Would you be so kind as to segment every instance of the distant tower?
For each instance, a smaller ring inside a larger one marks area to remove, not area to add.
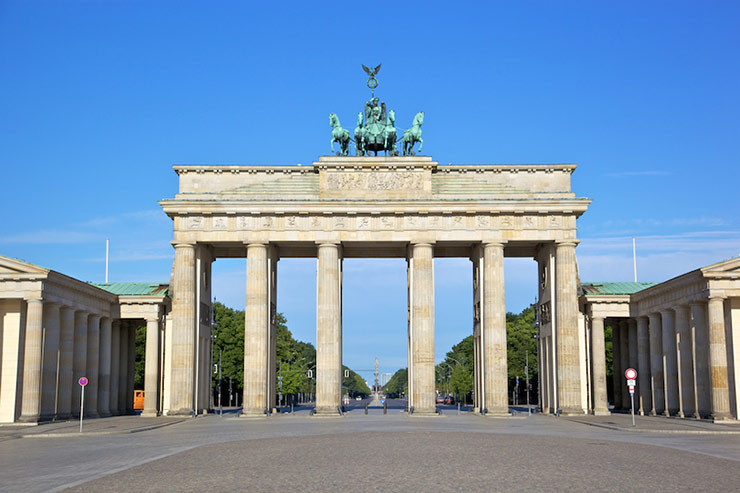
[[[378,359],[376,356],[375,361],[375,380],[374,387],[376,395],[380,393],[379,376],[378,363]]]

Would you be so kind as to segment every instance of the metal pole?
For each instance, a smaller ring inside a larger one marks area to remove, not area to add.
[[[636,240],[634,236],[632,237],[633,247],[633,262],[634,278],[634,282],[637,282],[637,277],[636,256]]]
[[[528,349],[525,353],[525,366],[526,388],[526,397],[527,403],[528,415],[531,415],[530,400],[530,390],[529,377],[528,354]]]
[[[83,384],[81,392],[80,417],[80,433],[82,433],[83,428],[83,424],[84,404],[84,397],[85,387]]]
[[[219,412],[221,416],[223,414],[222,409],[222,349],[220,349],[219,360]]]

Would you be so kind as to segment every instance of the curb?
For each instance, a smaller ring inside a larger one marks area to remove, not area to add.
[[[616,431],[635,433],[677,434],[680,435],[740,435],[740,431],[732,430],[723,431],[705,430],[661,430],[637,428],[626,428],[596,423],[574,419],[567,419],[570,421],[595,427]]]
[[[123,434],[130,434],[148,431],[169,426],[186,421],[186,419],[180,419],[169,422],[137,428],[117,431],[111,431],[83,432],[58,433],[52,432],[48,433],[28,434],[19,435],[18,438],[51,438],[70,437],[93,436],[103,436]]]

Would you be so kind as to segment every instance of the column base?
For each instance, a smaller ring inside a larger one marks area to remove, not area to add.
[[[586,414],[583,409],[579,408],[563,408],[559,410],[558,411],[557,415],[562,416],[582,416]]]
[[[239,417],[242,418],[250,418],[254,419],[261,418],[267,418],[268,414],[265,409],[253,408],[251,409],[243,409]]]
[[[195,415],[192,409],[187,408],[183,408],[183,409],[174,410],[170,410],[165,414],[168,416],[193,416]],[[120,413],[117,415],[124,415],[129,413]]]
[[[342,413],[340,412],[338,407],[323,407],[319,408],[316,408],[313,414],[314,417],[341,417]]]
[[[736,423],[740,425],[740,421],[736,420],[728,413],[719,413],[715,414],[711,414],[709,418],[713,423],[732,424]]]
[[[432,410],[420,410],[414,409],[413,413],[409,414],[410,417],[416,417],[420,418],[427,417],[439,417],[441,416],[437,410],[436,409]]]
[[[595,409],[592,411],[592,415],[597,416],[610,416],[611,414],[611,412],[607,409]]]

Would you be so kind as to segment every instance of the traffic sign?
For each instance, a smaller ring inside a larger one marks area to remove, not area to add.
[[[633,380],[637,378],[637,372],[636,370],[632,368],[628,368],[625,372],[625,377],[629,380]]]
[[[83,376],[78,381],[79,385],[83,387],[87,385],[88,384],[88,380],[87,378]]]

